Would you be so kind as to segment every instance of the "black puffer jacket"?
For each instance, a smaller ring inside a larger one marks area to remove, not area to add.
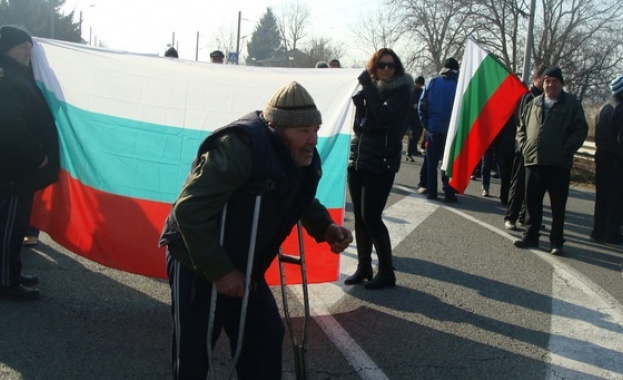
[[[357,170],[363,170],[375,173],[397,172],[400,168],[402,145],[402,140],[406,131],[405,119],[411,103],[411,94],[413,90],[413,79],[410,75],[406,74],[402,76],[395,77],[388,81],[375,81],[363,87],[353,98],[356,109],[356,114],[354,128],[354,136],[351,143],[349,166]]]
[[[0,194],[5,195],[25,194],[39,190],[57,181],[59,168],[59,146],[56,126],[49,108],[40,90],[36,85],[30,68],[22,65],[4,54],[0,54]],[[43,163],[46,155],[49,163],[42,169],[37,168]]]

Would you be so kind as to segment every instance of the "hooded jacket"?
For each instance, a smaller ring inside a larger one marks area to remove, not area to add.
[[[407,73],[401,76],[396,76],[386,81],[373,81],[363,87],[353,98],[356,109],[354,128],[354,136],[351,142],[349,161],[349,166],[358,170],[364,170],[379,174],[389,172],[396,173],[399,169],[401,160],[402,140],[407,128],[405,118],[411,104],[411,94],[413,90],[413,78]]]
[[[60,166],[58,138],[56,126],[49,108],[40,90],[36,84],[30,67],[24,66],[5,54],[0,53],[0,195],[14,195],[27,194],[44,188],[57,181]],[[49,161],[45,167],[38,168],[44,162],[46,155]]]

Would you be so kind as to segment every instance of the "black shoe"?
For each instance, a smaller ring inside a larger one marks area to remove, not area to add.
[[[436,200],[439,198],[435,195],[428,194],[426,198],[429,200]]]
[[[448,197],[445,197],[443,201],[446,203],[454,203],[458,202],[458,200],[456,196],[452,196]]]
[[[385,287],[394,287],[396,283],[396,279],[393,271],[391,272],[387,272],[379,273],[375,276],[373,280],[365,283],[364,286],[367,289],[372,290],[376,290],[381,289]]]
[[[564,255],[565,253],[562,246],[555,246],[557,245],[553,246],[552,247],[550,254],[551,252],[551,255],[560,256]]]
[[[372,280],[373,274],[372,268],[371,266],[364,269],[358,267],[354,274],[350,276],[345,279],[344,284],[349,285],[354,285],[363,283],[365,279],[368,281]]]
[[[595,236],[591,233],[589,236],[589,240],[596,243],[602,243],[602,244],[606,242],[606,241],[605,237],[597,237]]]
[[[517,248],[523,249],[528,248],[533,248],[538,247],[539,243],[538,244],[538,240],[535,240],[523,238],[522,240],[515,241],[514,244]]]
[[[6,287],[0,287],[0,299],[25,300],[33,300],[39,298],[39,291],[36,289],[29,288],[23,285],[19,284],[15,285]]]
[[[34,275],[28,275],[22,274],[20,278],[20,284],[26,286],[33,286],[38,284],[39,282],[38,277]]]

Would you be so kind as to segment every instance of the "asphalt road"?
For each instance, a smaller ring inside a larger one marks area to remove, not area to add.
[[[547,230],[541,240],[542,249],[522,251],[511,244],[521,233],[503,230],[503,208],[497,198],[481,196],[480,182],[472,182],[457,204],[432,203],[414,191],[422,158],[402,165],[386,209],[386,219],[392,232],[398,287],[370,292],[359,286],[343,286],[342,281],[354,268],[356,252],[352,246],[342,257],[340,282],[310,286],[311,310],[307,356],[309,379],[623,379],[623,285],[619,269],[623,256],[620,248],[592,243],[587,239],[591,228],[594,193],[590,190],[572,188],[567,209],[565,258],[548,255]],[[72,379],[171,379],[169,368],[169,291],[167,282],[108,269],[67,251],[43,234],[41,244],[23,251],[25,273],[39,274],[42,297],[34,302],[0,301],[0,380]],[[301,287],[293,286],[286,291],[297,330],[302,326]],[[284,341],[284,379],[295,379],[292,350],[287,335]],[[226,339],[220,339],[217,352],[220,369],[227,363]],[[345,225],[352,227],[352,210],[347,200]],[[493,179],[491,195],[499,194],[498,181]],[[549,224],[549,210],[545,211],[545,225]],[[273,289],[280,303],[279,287]]]

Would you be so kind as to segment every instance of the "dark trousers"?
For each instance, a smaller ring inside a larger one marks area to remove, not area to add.
[[[426,173],[427,177],[427,185],[428,197],[437,197],[438,189],[437,167],[443,155],[445,147],[446,134],[438,133],[427,133],[427,147],[426,151],[427,171]],[[448,178],[442,169],[441,174],[444,194],[446,198],[451,198],[455,196],[455,191],[448,184]]]
[[[194,273],[174,259],[167,253],[167,269],[172,295],[171,309],[173,326],[172,339],[172,360],[173,378],[180,380],[205,380],[208,372],[207,336],[212,283]],[[280,379],[282,374],[282,347],[285,330],[273,294],[264,280],[252,284],[249,296],[242,350],[236,367],[238,379]],[[242,298],[235,298],[218,295],[217,301],[212,346],[216,343],[222,328],[229,337],[232,356],[235,351],[238,338],[240,314]]]
[[[417,124],[412,125],[409,131],[408,136],[407,155],[412,156],[410,155],[418,154],[418,148],[417,144],[422,134],[423,128],[419,123],[415,123]]]
[[[378,239],[389,235],[388,230],[382,219],[382,214],[384,209],[395,178],[395,173],[374,174],[366,171],[356,170],[349,168],[347,179],[349,191],[352,200],[355,223],[355,235],[357,242],[358,252],[362,249],[366,251],[371,251],[372,247],[372,239]],[[370,252],[360,252],[368,255]]]
[[[24,194],[25,195],[11,196],[0,195],[0,286],[6,287],[19,284],[22,269],[21,252],[23,240],[29,225],[33,202],[34,193]]]
[[[489,189],[490,183],[491,173],[492,169],[496,169],[496,161],[494,155],[494,149],[495,148],[491,147],[486,150],[481,160],[481,167],[482,185],[483,189]]]
[[[503,205],[507,205],[509,201],[509,197],[511,182],[513,166],[514,162],[514,158],[513,154],[506,155],[498,154],[498,160],[500,179],[500,200]]]
[[[417,187],[422,187],[426,188],[427,184],[427,159],[425,154],[424,156],[422,166],[420,169],[419,176],[419,181]]]
[[[590,236],[598,240],[605,239],[609,242],[613,243],[617,243],[621,241],[621,218],[623,210],[623,164],[620,157],[617,153],[610,152],[597,149],[595,156],[595,164],[596,168],[595,181],[594,225]]]
[[[564,242],[563,234],[566,204],[569,192],[570,176],[570,170],[558,167],[538,165],[525,166],[526,176],[526,186],[525,190],[526,208],[526,215],[524,239],[534,240],[538,240],[542,223],[543,209],[543,199],[546,192],[549,194],[552,214],[552,223],[550,235],[550,243],[554,246],[561,246]]]
[[[516,150],[512,165],[512,170],[510,178],[510,184],[508,196],[507,211],[504,219],[515,223],[519,220],[521,222],[525,222],[525,172],[524,161],[522,153]]]

